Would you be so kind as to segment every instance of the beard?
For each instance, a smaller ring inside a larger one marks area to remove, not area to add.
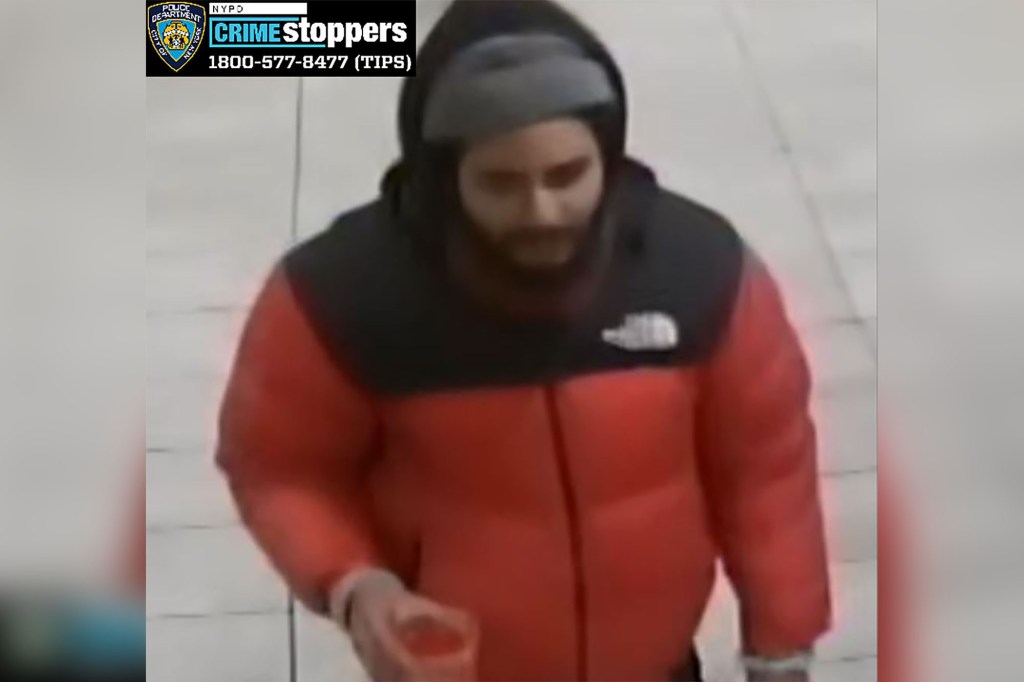
[[[519,289],[533,292],[556,291],[572,285],[586,276],[600,264],[607,245],[610,231],[603,212],[599,209],[590,223],[556,228],[518,228],[499,238],[495,238],[465,218],[458,220],[454,235],[468,255],[476,261],[478,266],[491,276]],[[567,249],[571,251],[570,257],[555,265],[529,264],[519,255],[524,251],[548,250]]]

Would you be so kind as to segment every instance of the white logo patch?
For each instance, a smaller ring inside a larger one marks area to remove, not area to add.
[[[622,325],[617,328],[602,330],[602,340],[609,344],[630,351],[652,351],[669,350],[677,347],[679,343],[678,325],[671,316],[662,312],[642,312],[627,315]]]

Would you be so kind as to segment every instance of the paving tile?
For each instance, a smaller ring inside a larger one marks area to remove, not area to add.
[[[147,255],[146,287],[147,314],[183,313],[206,309],[243,309],[249,307],[272,269],[287,249],[288,243],[286,237],[271,241],[249,242],[244,234],[239,234],[234,247],[190,252],[154,254]]]
[[[829,394],[849,386],[873,382],[877,374],[877,365],[864,329],[858,319],[806,328],[798,333],[810,364],[815,390],[821,394]]]
[[[236,249],[252,240],[285,239],[290,232],[291,200],[294,173],[296,90],[296,79],[156,79],[147,83],[147,224],[149,252],[193,251],[214,248]]]
[[[147,257],[147,294],[149,311],[167,308],[189,309],[201,306],[243,305],[248,302],[248,282],[263,275],[271,259],[283,250],[289,238],[295,135],[295,83],[237,78],[213,88],[199,81],[149,84],[148,92],[149,109],[147,219],[149,238]],[[177,98],[195,105],[175,103]]]
[[[749,245],[766,264],[780,285],[793,318],[801,325],[820,324],[825,321],[848,318],[857,313],[846,295],[843,281],[832,266],[830,256],[831,245],[814,225],[806,200],[795,185],[781,156],[777,155],[773,160],[763,162],[760,171],[747,170],[732,180],[705,178],[699,182],[691,181],[690,186],[704,186],[700,193],[693,197],[725,215]],[[750,166],[752,162],[740,160],[737,167]],[[686,186],[668,186],[673,190]]]
[[[301,237],[307,237],[324,229],[335,215],[377,198],[380,179],[389,164],[395,160],[398,151],[396,110],[400,80],[390,78],[319,79],[305,79],[303,86],[302,179],[299,195],[298,232]]]
[[[237,524],[239,519],[226,482],[215,464],[212,453],[187,451],[157,451],[146,454],[146,519],[148,527],[164,529],[180,527],[227,526]]]
[[[812,404],[812,411],[818,432],[820,466],[824,474],[856,472],[874,469],[877,465],[878,436],[877,419],[877,396],[874,382],[869,384],[852,385],[826,395],[817,395]]]
[[[698,649],[701,655],[707,679],[716,681],[731,682],[740,678],[742,670],[736,657],[741,648],[739,636],[739,617],[736,600],[733,592],[724,577],[720,575],[696,639]]]
[[[855,562],[877,558],[877,474],[873,471],[841,476],[826,476],[822,482],[822,501],[829,544],[829,559],[836,562]]]
[[[274,572],[249,535],[241,526],[218,528],[163,530],[147,532],[147,616],[187,616],[262,612],[279,613],[286,611],[286,592],[283,583]]]
[[[301,181],[298,198],[297,233],[299,238],[307,238],[324,230],[335,216],[377,198],[380,179],[388,166],[398,157],[397,102],[401,81],[393,78],[368,78],[346,79],[306,78],[303,82],[301,163]],[[417,4],[417,40],[420,44],[448,4],[447,0],[419,0]]]
[[[859,316],[863,318],[877,317],[877,252],[873,252],[840,254],[839,263],[847,289],[850,293],[854,305]]]
[[[623,71],[630,98],[630,146],[638,156],[665,167],[701,168],[710,163],[709,173],[719,173],[739,158],[754,163],[764,160],[776,146],[770,126],[762,113],[756,91],[750,88],[745,66],[722,10],[716,2],[688,2],[654,1],[642,4],[644,11],[622,3],[578,0],[567,5],[592,26],[614,53]],[[744,166],[736,165],[733,172],[742,173]]]
[[[224,312],[213,311],[182,314],[148,315],[147,320],[148,342],[147,374],[149,381],[179,378],[223,378],[228,375],[240,340],[242,329],[248,316],[248,311],[243,309]]]
[[[813,671],[813,679],[817,682],[876,682],[878,678],[877,669],[877,658],[872,657],[847,661],[823,662],[816,665]]]
[[[855,317],[856,312],[838,276],[821,253],[822,248],[807,248],[802,256],[797,249],[786,249],[784,254],[773,254],[762,248],[761,253],[780,286],[792,319],[800,327],[822,324]]]
[[[147,682],[283,682],[289,679],[288,622],[286,614],[255,614],[188,618],[151,618],[147,620]]]
[[[275,198],[273,205],[278,208],[272,211],[266,205],[266,200],[254,202],[252,197],[215,196],[192,204],[188,198],[180,205],[165,206],[152,197],[147,204],[147,257],[199,253],[207,251],[231,251],[246,248],[253,244],[287,244],[291,238],[290,191],[289,196]],[[279,179],[280,185],[290,187],[292,180],[289,172],[289,177]],[[245,191],[258,196],[264,189],[253,188]]]
[[[753,60],[753,69],[763,86],[790,149],[813,191],[819,183],[829,186],[845,185],[873,188],[875,181],[877,122],[876,118],[877,80],[876,67],[877,11],[873,2],[821,2],[817,0],[790,0],[772,3],[761,0],[730,0],[726,3],[735,20],[745,47]]]
[[[357,658],[348,637],[332,622],[298,607],[296,614],[297,632],[297,658],[298,682],[335,682],[340,679],[349,682],[370,682]]]
[[[766,107],[777,120],[778,127],[816,220],[820,220],[828,245],[842,257],[849,253],[860,254],[842,271],[857,314],[870,317],[876,312],[874,263],[877,240],[876,8],[873,3],[844,1],[823,3],[816,0],[791,0],[767,3],[762,0],[729,0],[726,5],[737,26],[739,38],[753,63],[750,68],[763,89]]]
[[[813,203],[818,215],[822,221],[829,244],[834,251],[841,254],[875,252],[878,246],[877,193],[875,177],[837,181],[834,186],[808,188],[813,194]]]
[[[218,417],[226,385],[226,379],[183,377],[149,382],[146,393],[146,447],[151,450],[187,450],[212,452],[216,442]]]
[[[820,643],[817,654],[822,661],[837,661],[861,658],[877,654],[877,561],[835,564],[831,568],[833,592],[835,627]]]

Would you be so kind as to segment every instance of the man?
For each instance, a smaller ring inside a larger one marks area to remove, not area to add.
[[[395,609],[431,614],[470,613],[480,624],[479,679],[511,681],[700,680],[693,642],[721,558],[741,601],[744,656],[750,680],[805,681],[811,648],[829,626],[830,610],[807,367],[772,279],[721,216],[659,186],[651,170],[624,156],[626,96],[622,77],[608,52],[587,29],[551,2],[454,2],[427,39],[399,100],[402,159],[386,174],[378,201],[341,215],[329,229],[291,251],[270,276],[247,323],[223,408],[218,456],[246,524],[299,600],[351,632],[358,653],[375,680],[402,679],[387,618]]]

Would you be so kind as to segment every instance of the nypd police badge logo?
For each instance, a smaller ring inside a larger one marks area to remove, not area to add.
[[[195,54],[202,42],[206,27],[206,7],[191,3],[162,3],[147,7],[147,25],[150,42],[164,63],[177,73],[186,65]]]

